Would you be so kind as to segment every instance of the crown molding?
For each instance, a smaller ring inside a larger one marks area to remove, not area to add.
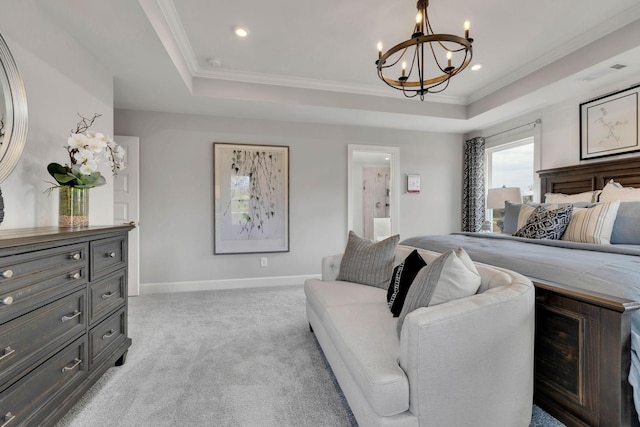
[[[610,19],[604,23],[572,39],[555,49],[548,51],[543,55],[527,63],[512,73],[492,83],[487,85],[480,90],[467,97],[467,104],[471,104],[500,89],[509,85],[579,49],[584,47],[613,32],[639,19],[640,19],[640,3],[628,9],[624,12]]]
[[[376,86],[356,83],[354,84],[292,76],[287,76],[226,69],[209,69],[201,67],[182,24],[173,0],[155,0],[165,19],[176,44],[193,78],[200,78],[222,80],[246,83],[280,86],[301,89],[326,91],[361,95],[378,96],[392,98],[402,98],[398,91],[390,90],[385,86]],[[444,95],[434,94],[429,96],[430,102],[462,105],[466,103],[466,98]]]
[[[270,85],[312,90],[317,90],[352,94],[404,99],[404,97],[396,90],[391,90],[387,87],[382,85],[375,86],[365,84],[340,82],[292,76],[286,76],[233,70],[220,70],[222,69],[209,70],[200,68],[194,75],[195,78],[204,78],[254,84]],[[465,98],[443,95],[429,94],[429,101],[434,102],[461,105],[465,105]]]
[[[169,27],[171,33],[193,77],[198,69],[197,59],[190,43],[179,16],[173,0],[156,0],[159,8],[161,11]]]

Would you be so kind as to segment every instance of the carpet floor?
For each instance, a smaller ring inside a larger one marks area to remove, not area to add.
[[[306,321],[304,294],[301,286],[147,295],[129,299],[129,335],[133,340],[125,366],[110,369],[59,423],[57,427],[171,426],[306,427],[351,427],[357,425]],[[558,427],[563,425],[534,405],[531,427]]]

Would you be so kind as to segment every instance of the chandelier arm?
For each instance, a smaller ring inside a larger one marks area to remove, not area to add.
[[[384,61],[380,68],[389,68],[394,66],[403,58],[406,53],[408,49],[408,47],[404,49],[403,53],[399,56],[397,60],[391,64],[387,65],[384,65]]]
[[[430,48],[434,59],[434,61],[442,73],[448,74],[450,74],[446,72],[440,64],[436,56],[435,51],[435,50],[432,43],[429,43]]]

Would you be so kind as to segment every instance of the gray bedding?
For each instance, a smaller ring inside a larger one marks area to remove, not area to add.
[[[441,252],[463,246],[474,261],[502,267],[518,272],[529,277],[603,293],[640,302],[640,246],[626,245],[599,245],[547,240],[534,240],[489,233],[455,233],[450,235],[422,236],[406,239],[399,244]],[[634,400],[636,408],[640,408],[640,360],[638,356],[640,349],[640,311],[636,311],[632,318],[631,344],[632,350],[632,364],[629,376],[629,380],[634,389]]]

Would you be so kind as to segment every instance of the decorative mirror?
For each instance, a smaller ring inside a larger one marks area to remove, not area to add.
[[[27,104],[26,95],[22,79],[12,55],[3,37],[0,34],[0,98],[5,101],[0,103],[0,182],[4,181],[14,168],[20,158],[27,137]]]

